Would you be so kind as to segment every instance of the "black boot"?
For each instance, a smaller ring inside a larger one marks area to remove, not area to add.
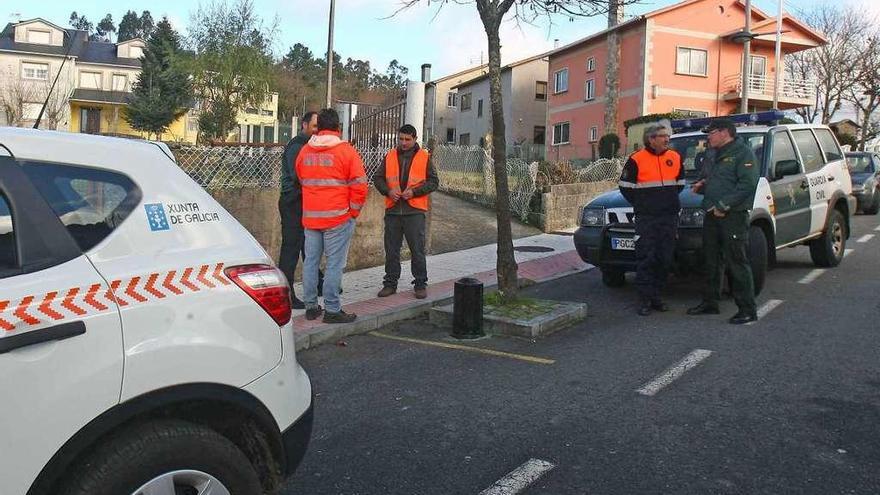
[[[729,319],[729,323],[739,325],[757,321],[758,319],[757,314],[752,312],[747,312],[740,309],[734,316]]]
[[[655,311],[661,312],[665,312],[669,311],[668,305],[658,298],[654,298],[656,299],[651,300],[650,304],[651,308]]]
[[[649,316],[652,312],[652,305],[650,300],[641,300],[639,308],[637,312],[639,316]]]
[[[720,314],[720,311],[717,305],[703,301],[698,305],[687,310],[687,314],[690,315],[717,314]]]

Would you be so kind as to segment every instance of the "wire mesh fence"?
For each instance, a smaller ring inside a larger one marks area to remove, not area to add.
[[[215,147],[193,146],[173,149],[178,165],[204,189],[222,189],[251,187],[256,188],[277,187],[280,181],[283,147]]]

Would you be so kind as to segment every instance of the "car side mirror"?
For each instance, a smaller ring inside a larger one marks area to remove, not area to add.
[[[773,172],[772,180],[779,180],[785,177],[800,174],[800,167],[797,160],[783,160],[776,163]]]

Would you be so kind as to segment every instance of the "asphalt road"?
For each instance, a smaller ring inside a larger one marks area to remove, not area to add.
[[[537,341],[506,338],[488,338],[468,345],[555,360],[547,364],[367,336],[348,338],[343,345],[327,345],[299,354],[317,392],[315,429],[309,452],[284,494],[478,494],[485,493],[564,494],[700,493],[741,494],[874,494],[880,492],[880,277],[880,216],[856,216],[847,248],[852,250],[839,267],[815,273],[806,247],[783,250],[758,303],[772,308],[755,326],[731,326],[725,320],[736,311],[732,301],[724,301],[721,316],[686,316],[684,310],[699,301],[698,280],[677,280],[670,286],[671,313],[637,317],[633,282],[620,289],[605,288],[596,269],[527,290],[534,297],[587,302],[590,314],[586,322]],[[451,342],[443,332],[422,321],[411,321],[383,332],[437,342]],[[681,373],[673,380],[655,382],[672,367]],[[638,389],[660,388],[654,395],[639,394]],[[692,367],[675,365],[690,355]],[[496,483],[518,467],[518,476]]]

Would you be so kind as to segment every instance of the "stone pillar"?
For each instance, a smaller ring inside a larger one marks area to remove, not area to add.
[[[406,101],[404,115],[404,123],[413,125],[416,129],[420,142],[424,137],[425,93],[425,83],[420,81],[407,81],[406,96]]]

